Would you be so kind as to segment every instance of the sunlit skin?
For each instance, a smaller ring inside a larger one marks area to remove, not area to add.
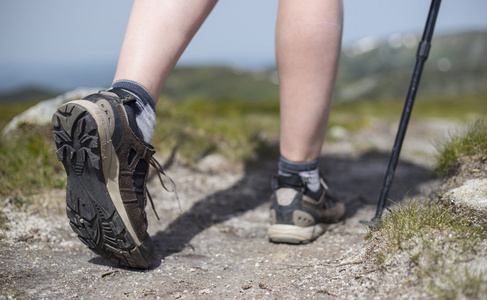
[[[125,79],[134,81],[145,87],[151,94],[154,100],[157,101],[168,76],[173,69],[181,55],[216,3],[216,0],[180,0],[176,1],[166,0],[135,0],[132,9],[121,50],[114,81]]]
[[[280,86],[280,98],[281,130],[280,143],[281,155],[291,161],[301,162],[315,160],[320,154],[326,131],[333,95],[342,33],[343,5],[341,0],[308,0],[304,1],[280,0],[276,28],[276,55]],[[204,0],[194,1],[188,0],[172,1],[150,0],[135,0],[120,55],[114,81],[123,79],[137,82],[145,87],[157,101],[168,76],[176,64],[182,53],[215,5],[217,0]]]
[[[300,162],[313,160],[319,157],[324,139],[333,97],[338,61],[341,45],[343,10],[341,1],[307,0],[305,5],[303,1],[287,0],[280,0],[279,6],[276,30],[276,55],[280,86],[280,106],[281,122],[280,145],[281,155],[291,161]]]

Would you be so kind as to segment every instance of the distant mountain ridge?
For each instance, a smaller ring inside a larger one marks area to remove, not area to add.
[[[420,37],[410,34],[394,34],[385,39],[379,39],[372,37],[365,38],[343,49],[340,61],[336,92],[335,96],[337,101],[352,101],[382,99],[403,99],[406,94],[416,59],[416,50]],[[468,32],[434,37],[430,54],[425,67],[417,95],[458,95],[473,94],[487,91],[487,31],[480,32]],[[200,100],[221,101],[229,99],[243,99],[251,101],[277,100],[279,96],[277,71],[273,68],[252,71],[221,66],[197,66],[193,67],[178,67],[172,72],[162,94],[174,100]],[[0,96],[0,101],[23,101],[35,96],[53,94],[47,89],[29,87],[29,89],[20,89]],[[98,85],[104,87],[106,81]]]
[[[406,34],[390,36],[387,40],[380,41],[373,40],[362,40],[344,50],[341,59],[336,95],[337,99],[346,101],[363,99],[394,98],[405,96],[416,60],[417,45],[421,37]],[[487,32],[469,32],[442,36],[438,36],[433,38],[431,51],[424,68],[418,92],[426,94],[453,95],[470,94],[487,90]]]
[[[420,37],[410,34],[395,34],[384,40],[366,38],[344,49],[341,56],[335,98],[339,101],[350,101],[384,99],[403,99],[406,95],[416,60],[417,47]],[[424,95],[455,95],[470,94],[487,91],[487,32],[468,32],[434,37],[429,57],[425,65],[418,92]],[[275,69],[252,72],[223,67],[177,68],[168,80],[164,93],[174,99],[202,99],[219,100],[240,98],[254,100],[278,98],[278,78]]]
[[[4,103],[15,102],[20,101],[20,102],[52,98],[58,94],[54,91],[50,90],[49,89],[37,86],[24,86],[26,87],[16,89],[2,94],[0,94],[0,102],[6,102]]]

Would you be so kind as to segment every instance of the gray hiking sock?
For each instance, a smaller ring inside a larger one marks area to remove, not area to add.
[[[147,144],[151,143],[154,134],[155,124],[155,102],[150,93],[141,85],[135,82],[127,80],[119,80],[112,84],[111,88],[119,88],[133,95],[136,99],[135,105],[132,108],[134,109],[136,122],[141,134],[143,139]]]
[[[306,162],[293,162],[288,160],[281,156],[280,155],[278,166],[278,175],[284,176],[299,175],[307,184],[308,189],[313,192],[317,192],[320,188],[320,180],[318,159],[312,161]]]

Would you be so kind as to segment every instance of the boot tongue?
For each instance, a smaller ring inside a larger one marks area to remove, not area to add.
[[[126,102],[123,104],[127,115],[128,121],[130,127],[137,137],[141,140],[143,140],[143,138],[142,133],[141,133],[136,121],[136,112],[134,108],[135,104],[135,100],[134,102],[130,101],[131,102]]]
[[[129,126],[131,129],[140,140],[143,141],[143,136],[136,121],[136,117],[137,113],[140,113],[140,109],[137,105],[135,96],[122,89],[118,88],[113,88],[109,90],[109,91],[117,95],[121,100],[125,109],[127,115]]]

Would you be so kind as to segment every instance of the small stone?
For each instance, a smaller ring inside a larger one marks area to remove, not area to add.
[[[213,292],[209,289],[205,289],[201,290],[197,293],[200,295],[206,294],[210,294]]]

